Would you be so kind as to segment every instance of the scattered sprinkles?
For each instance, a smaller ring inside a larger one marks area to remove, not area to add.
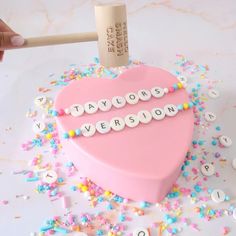
[[[56,80],[54,72],[48,76],[52,80],[47,87],[39,87],[37,91],[39,95],[33,100],[34,106],[26,111],[26,116],[31,122],[37,132],[32,133],[32,137],[21,145],[22,150],[37,152],[28,163],[28,169],[13,171],[12,175],[22,175],[26,181],[34,185],[34,192],[47,195],[50,201],[59,201],[64,212],[62,216],[49,216],[38,230],[38,233],[34,232],[28,234],[32,236],[37,235],[43,236],[54,235],[65,235],[75,232],[82,236],[91,235],[101,236],[106,235],[111,236],[134,235],[141,231],[145,232],[142,236],[155,235],[167,235],[171,236],[178,235],[187,227],[201,234],[202,229],[195,219],[199,219],[205,222],[228,216],[232,220],[236,220],[236,205],[231,200],[232,196],[227,195],[228,191],[221,185],[222,190],[210,184],[210,179],[223,178],[224,165],[229,165],[236,170],[236,158],[230,163],[225,156],[226,146],[228,151],[232,143],[231,137],[224,133],[224,128],[218,124],[220,118],[216,111],[207,111],[208,100],[215,102],[220,98],[219,81],[208,79],[209,66],[197,64],[181,55],[177,55],[177,59],[173,73],[182,82],[186,83],[190,98],[194,105],[193,108],[195,120],[195,135],[182,167],[182,173],[166,197],[161,203],[153,204],[144,201],[137,203],[109,191],[101,188],[86,177],[80,175],[79,166],[74,166],[73,162],[60,161],[59,157],[64,155],[60,142],[61,138],[71,138],[81,135],[80,130],[71,130],[62,137],[58,136],[57,127],[55,121],[55,116],[67,114],[67,111],[53,111],[53,97],[51,93],[55,90],[68,85],[71,81],[85,79],[89,77],[99,78],[104,77],[114,79],[128,68],[143,64],[139,61],[130,61],[129,66],[111,69],[107,69],[100,65],[97,57],[93,63],[79,67],[74,64],[70,65],[70,69],[65,71]],[[153,223],[142,229],[142,224],[134,231],[129,228],[129,223],[140,217],[144,217],[150,215],[156,207],[161,213],[163,218],[159,219],[152,217]],[[73,208],[77,203],[71,199],[74,194],[83,195],[87,200],[89,209],[97,208],[96,213],[85,212],[81,213],[74,212]],[[231,231],[230,227],[220,225],[219,230],[219,235],[228,235]],[[0,200],[0,208],[12,203],[7,200]],[[22,194],[15,197],[30,201],[29,196]],[[211,138],[207,140],[205,134],[211,130]],[[184,204],[187,200],[190,204],[187,210]],[[21,216],[15,216],[16,220]],[[193,214],[191,218],[188,213]]]

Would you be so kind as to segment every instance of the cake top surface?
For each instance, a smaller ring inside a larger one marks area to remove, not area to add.
[[[193,111],[190,109],[179,113],[173,117],[167,117],[159,121],[153,119],[149,124],[140,124],[134,128],[125,127],[122,131],[117,132],[112,130],[109,133],[101,134],[97,132],[91,137],[76,137],[67,141],[72,143],[84,154],[85,158],[89,158],[102,163],[121,172],[125,172],[130,175],[156,179],[166,177],[183,162],[192,138],[194,122]],[[60,91],[55,100],[55,110],[64,109],[69,107],[74,104],[84,104],[92,101],[96,102],[102,99],[107,99],[111,100],[114,96],[124,96],[128,93],[133,92],[137,93],[141,89],[150,89],[155,86],[163,88],[172,86],[175,83],[179,82],[177,78],[168,72],[159,68],[143,65],[127,70],[116,79],[98,78],[88,78],[72,82]],[[60,128],[65,132],[79,128],[83,124],[88,123],[95,124],[99,121],[109,121],[114,117],[119,117],[123,118],[129,114],[136,114],[142,110],[146,110],[150,111],[156,107],[162,108],[168,104],[178,105],[189,101],[189,96],[184,88],[173,93],[168,94],[159,99],[153,97],[148,101],[140,101],[134,105],[127,104],[122,108],[118,109],[113,107],[109,112],[98,111],[93,114],[84,114],[79,117],[74,117],[70,115],[57,117],[57,122]]]

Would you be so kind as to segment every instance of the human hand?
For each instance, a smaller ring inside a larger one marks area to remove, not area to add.
[[[16,33],[5,23],[0,19],[0,61],[2,61],[4,53],[4,50],[8,48],[22,46],[24,43],[24,38]]]

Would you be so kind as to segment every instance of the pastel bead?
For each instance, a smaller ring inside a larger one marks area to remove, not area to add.
[[[70,135],[68,136],[72,138],[75,137],[75,131],[73,130],[71,130],[67,133]]]
[[[69,134],[68,133],[64,133],[63,136],[64,139],[68,139],[69,138]]]
[[[76,129],[75,132],[76,136],[80,136],[82,134],[80,129]]]
[[[183,110],[183,105],[181,104],[177,106],[177,107],[179,111]]]
[[[177,83],[177,85],[179,89],[183,88],[183,87],[182,83],[178,82],[180,83]]]
[[[189,106],[188,103],[184,103],[183,105],[183,109],[186,110],[190,107]]]
[[[176,91],[178,89],[178,85],[176,84],[174,84],[173,87]]]
[[[194,104],[191,102],[188,103],[190,109],[191,108],[192,108]]]
[[[169,92],[171,93],[175,91],[173,87],[169,87]]]

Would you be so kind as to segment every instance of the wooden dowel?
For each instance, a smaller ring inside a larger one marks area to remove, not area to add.
[[[29,38],[25,39],[25,44],[19,47],[15,47],[15,49],[18,48],[24,48],[35,47],[51,45],[64,44],[72,43],[85,42],[92,41],[96,41],[98,40],[98,36],[96,32],[87,32],[83,33],[78,33],[62,35],[55,35],[49,36],[37,37]]]

